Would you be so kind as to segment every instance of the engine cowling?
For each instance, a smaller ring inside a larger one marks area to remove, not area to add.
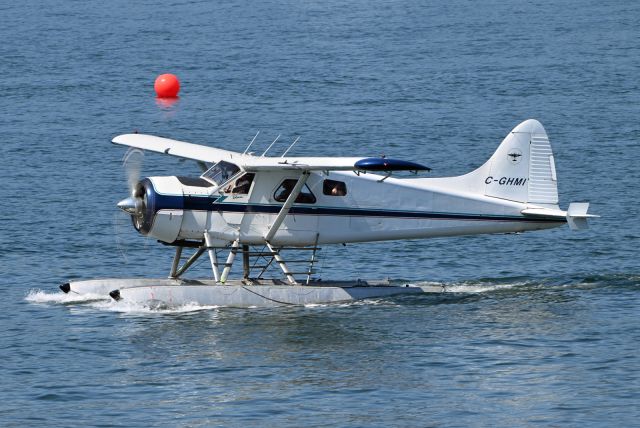
[[[183,233],[182,229],[185,222],[185,209],[192,211],[207,211],[218,196],[210,195],[211,183],[199,178],[190,178],[171,176],[165,177],[153,177],[145,178],[137,183],[131,197],[119,202],[117,206],[130,214],[135,229],[143,235],[152,237],[169,244],[180,238],[188,238],[194,235],[194,227],[199,230],[198,236],[202,237],[206,226],[206,214],[203,225],[200,220],[195,223],[191,217],[185,225],[190,233]]]

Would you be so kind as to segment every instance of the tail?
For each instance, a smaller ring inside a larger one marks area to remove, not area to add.
[[[490,159],[481,167],[471,174],[480,174],[484,179],[484,194],[491,197],[557,208],[558,201],[557,180],[554,158],[549,139],[542,125],[537,120],[529,119],[516,126],[507,136]]]
[[[446,179],[443,183],[457,187],[463,186],[469,191],[491,197],[527,204],[529,206],[520,212],[525,216],[532,217],[566,219],[572,230],[587,229],[587,218],[599,216],[587,214],[588,203],[572,203],[567,211],[561,210],[558,205],[557,179],[554,158],[549,139],[541,123],[533,119],[529,119],[516,126],[505,138],[492,156],[484,165],[472,172],[463,176]]]

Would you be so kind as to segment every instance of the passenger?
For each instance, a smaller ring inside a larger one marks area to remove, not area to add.
[[[343,186],[340,185],[340,183],[336,183],[332,189],[331,190],[331,195],[334,196],[345,196],[345,194]]]

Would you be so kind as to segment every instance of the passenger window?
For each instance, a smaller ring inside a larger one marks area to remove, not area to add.
[[[326,179],[323,183],[323,194],[330,196],[346,196],[347,192],[346,184],[344,182],[333,180]]]
[[[298,179],[285,179],[274,193],[274,199],[279,202],[285,202],[295,186]],[[305,184],[296,199],[294,203],[303,203],[312,204],[316,202],[316,198],[315,197],[307,185]]]

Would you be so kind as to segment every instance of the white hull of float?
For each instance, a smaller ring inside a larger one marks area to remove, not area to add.
[[[242,307],[271,307],[295,305],[307,305],[336,303],[406,294],[440,293],[445,291],[445,287],[439,286],[392,285],[387,281],[329,281],[314,282],[307,285],[288,285],[278,281],[265,280],[248,282],[238,281],[228,281],[224,286],[212,280],[137,279],[100,279],[96,280],[77,281],[64,284],[61,288],[69,293],[108,296],[119,301],[158,307],[172,307],[190,304],[209,306]]]

